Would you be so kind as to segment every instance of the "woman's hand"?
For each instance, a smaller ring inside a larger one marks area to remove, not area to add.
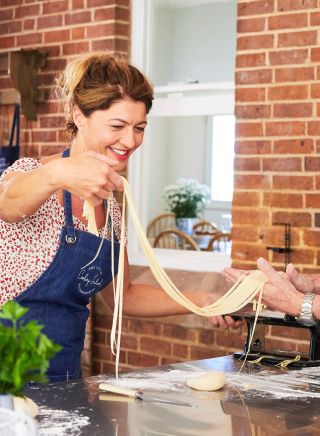
[[[234,329],[235,329],[239,327],[243,324],[243,320],[236,320],[230,315],[225,315],[221,316],[215,316],[208,318],[212,325],[216,327],[221,327],[228,331],[229,328]]]
[[[91,151],[88,151],[78,156],[68,158],[51,160],[47,165],[52,175],[53,182],[61,189],[67,190],[77,196],[84,200],[88,200],[95,205],[99,204],[108,196],[109,192],[116,190],[123,190],[121,177],[113,168],[119,163],[102,154]]]
[[[286,278],[286,274],[282,274],[274,270],[270,264],[264,259],[260,257],[257,262],[258,269],[266,275],[268,281],[264,286],[262,299],[265,304],[269,307],[294,316],[299,316],[303,298],[303,293],[299,292],[293,284]]]
[[[243,321],[244,320],[236,320],[230,315],[220,315],[218,316],[213,316],[208,318],[209,322],[214,326],[217,327],[221,327],[227,330],[231,328],[235,329],[242,325]],[[210,305],[216,301],[216,295],[212,293],[207,293],[204,302],[203,307]]]

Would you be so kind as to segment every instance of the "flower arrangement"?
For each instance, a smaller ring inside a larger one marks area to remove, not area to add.
[[[175,185],[169,185],[164,188],[163,197],[167,203],[170,211],[176,215],[176,219],[183,218],[195,218],[200,216],[205,206],[210,200],[211,195],[208,186],[201,184],[195,179],[188,179],[180,178]]]

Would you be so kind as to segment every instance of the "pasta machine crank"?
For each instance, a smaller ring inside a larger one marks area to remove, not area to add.
[[[320,366],[320,323],[318,320],[314,326],[304,326],[296,321],[294,317],[283,313],[269,310],[262,310],[259,315],[251,344],[250,349],[248,351],[249,346],[250,337],[253,330],[255,318],[255,311],[242,310],[233,315],[236,319],[244,318],[247,325],[247,336],[243,351],[234,353],[234,357],[238,359],[244,359],[248,350],[247,361],[255,360],[263,356],[261,363],[277,364],[287,359],[293,359],[300,355],[300,360],[290,364],[290,366],[299,367],[303,367]],[[279,326],[291,328],[299,328],[308,329],[310,334],[309,345],[309,349],[308,353],[304,353],[296,351],[288,351],[273,349],[267,347],[266,333],[266,329],[268,325],[273,326]]]

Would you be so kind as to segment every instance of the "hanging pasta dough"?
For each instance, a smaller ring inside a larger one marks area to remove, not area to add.
[[[261,309],[261,300],[263,287],[267,280],[266,276],[260,271],[255,271],[246,273],[233,285],[229,291],[215,302],[205,307],[199,307],[188,299],[173,283],[165,271],[160,265],[147,238],[139,220],[134,204],[132,194],[128,183],[126,179],[122,177],[124,189],[121,227],[120,250],[116,289],[114,289],[114,307],[113,320],[111,332],[111,348],[112,352],[116,357],[116,376],[118,379],[121,333],[123,298],[124,270],[125,236],[125,224],[126,202],[140,243],[149,264],[151,270],[160,286],[173,300],[195,314],[208,317],[233,313],[239,310],[253,300],[257,294],[259,294],[258,303],[254,327],[257,321],[258,314]],[[85,202],[85,211],[88,222],[88,230],[96,234],[97,230],[95,219],[94,207]],[[105,228],[108,223],[108,218],[106,218]],[[249,342],[251,342],[253,335],[253,331]],[[108,199],[112,200],[112,193]]]

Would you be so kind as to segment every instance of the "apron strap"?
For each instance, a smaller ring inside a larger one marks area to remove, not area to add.
[[[68,244],[72,244],[76,242],[76,234],[73,222],[72,209],[72,202],[71,193],[67,191],[63,191],[64,201],[64,213],[65,217],[66,235],[65,239]],[[67,149],[62,153],[62,158],[69,157],[70,155],[70,151],[71,150]]]

